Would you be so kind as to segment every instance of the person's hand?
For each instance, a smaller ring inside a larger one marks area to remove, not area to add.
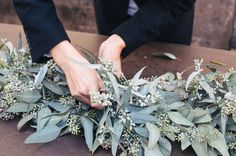
[[[90,102],[90,98],[89,94],[99,91],[103,86],[102,81],[99,76],[95,70],[86,68],[79,65],[75,62],[72,60],[75,60],[79,62],[89,64],[89,63],[72,45],[67,41],[62,41],[54,47],[52,48],[50,52],[53,58],[59,67],[61,67],[65,74],[68,85],[72,96],[77,99],[91,105],[93,107],[97,108],[101,108],[101,104],[95,104]]]
[[[126,46],[124,40],[119,36],[115,34],[111,36],[106,40],[102,43],[100,47],[98,56],[104,59],[111,61],[115,64],[115,72],[118,77],[120,76],[122,72],[121,63],[121,53],[122,51],[125,47]]]

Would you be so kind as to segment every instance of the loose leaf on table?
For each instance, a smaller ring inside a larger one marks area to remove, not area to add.
[[[92,150],[93,144],[93,131],[94,123],[87,117],[82,116],[80,119],[84,130],[84,132],[86,143],[90,151]]]
[[[157,143],[157,141],[158,141],[160,137],[160,133],[159,128],[155,125],[151,123],[147,122],[149,123],[146,123],[146,126],[148,130],[149,134],[148,148],[154,148]]]
[[[51,91],[56,94],[61,95],[66,95],[67,94],[63,88],[55,83],[51,81],[48,81],[44,80],[43,83],[44,86]]]
[[[194,126],[194,124],[190,121],[188,120],[178,112],[168,112],[168,117],[169,115],[170,120],[177,124],[188,126]]]
[[[30,115],[27,115],[20,120],[17,125],[17,129],[19,130],[23,129],[21,128],[24,127],[25,123],[26,124],[33,119],[34,115],[32,114],[28,114]]]
[[[115,134],[112,134],[112,152],[113,156],[116,156],[118,146],[120,141],[121,135],[122,135],[124,126],[121,120],[117,120],[114,124],[114,129],[113,127]]]
[[[170,53],[156,53],[158,52],[151,54],[156,57],[160,57],[169,59],[174,60],[178,59],[174,54]]]
[[[40,69],[38,73],[35,78],[34,85],[36,87],[38,87],[42,82],[47,72],[48,68],[47,64],[42,67]]]
[[[211,60],[210,63],[222,66],[226,67],[227,65],[226,64],[215,60]]]
[[[17,50],[19,50],[23,48],[22,40],[22,36],[20,32],[19,31],[18,40],[18,45]]]
[[[51,126],[47,126],[43,129],[41,129],[41,130],[34,133],[27,137],[27,139],[25,141],[26,144],[41,143],[47,143],[52,141],[56,139],[60,134],[61,130],[62,129],[55,125],[49,125]]]
[[[30,103],[35,103],[42,97],[40,93],[38,91],[34,90],[31,91],[19,92],[17,92],[13,93],[13,96],[17,98],[19,100],[23,102]]]

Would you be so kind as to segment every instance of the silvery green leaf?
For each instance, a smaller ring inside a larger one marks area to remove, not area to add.
[[[108,108],[107,111],[106,109],[104,113],[103,111],[103,115],[101,119],[100,118],[99,126],[103,126],[107,118],[109,112]]]
[[[172,133],[166,133],[165,136],[169,139],[174,142],[175,140],[176,142],[176,136],[177,138],[176,134]]]
[[[164,138],[165,137],[160,137],[159,142],[159,148],[161,152],[163,155],[164,156],[171,156],[172,146],[168,139]]]
[[[7,112],[15,113],[26,112],[28,111],[29,104],[25,103],[15,103],[17,104],[13,104],[9,109],[8,107]]]
[[[23,48],[22,39],[21,33],[19,33],[18,42],[18,48],[17,49],[19,50]]]
[[[27,139],[25,141],[26,144],[43,143],[47,143],[50,142],[54,140],[60,135],[61,129],[62,128],[60,128],[55,125],[49,125],[51,126],[47,126],[43,129],[34,133],[27,137]]]
[[[17,92],[13,93],[13,96],[17,98],[19,100],[23,102],[30,103],[35,103],[42,97],[40,93],[38,91],[34,90],[31,91],[19,92]]]
[[[140,123],[154,122],[156,123],[160,121],[155,117],[151,115],[137,112],[131,112],[130,114],[131,120],[135,123],[139,124]]]
[[[221,114],[221,124],[220,129],[221,127],[221,133],[222,131],[223,135],[225,135],[227,122],[228,120],[228,116],[226,114],[222,113]]]
[[[210,148],[208,146],[208,156],[218,156],[218,155],[215,150],[216,149]]]
[[[190,140],[188,136],[185,136],[185,138],[184,136],[182,140],[181,138],[181,147],[182,151],[188,148],[191,144]]]
[[[34,115],[32,114],[28,114],[30,115],[27,115],[20,120],[17,125],[17,129],[20,130],[21,130],[24,125],[33,119]]]
[[[177,59],[175,55],[171,53],[165,53],[167,52],[163,53],[159,53],[158,52],[151,54],[156,57],[163,57],[168,59],[175,60]]]
[[[191,144],[193,149],[194,149],[195,153],[199,156],[208,156],[207,141],[201,142],[201,144],[198,140],[194,139],[193,139]]]
[[[236,115],[233,115],[232,119],[233,119],[236,124]]]
[[[50,118],[49,115],[51,115],[52,112],[51,111],[48,107],[44,107],[38,112],[37,121],[37,131],[39,131],[43,129]]]
[[[112,73],[107,73],[110,80],[112,84],[115,96],[118,101],[120,99],[120,95],[117,81],[115,77]]]
[[[180,108],[181,107],[185,106],[185,103],[183,102],[175,102],[173,103],[168,105],[168,108],[171,110],[176,110]]]
[[[70,127],[67,127],[63,129],[62,130],[60,134],[60,136],[63,136],[67,134],[70,134],[71,132],[69,128]]]
[[[204,110],[200,108],[195,108],[195,109],[190,111],[190,113],[193,117],[193,118],[192,122],[196,124],[203,123],[207,123],[212,121],[212,117],[209,115],[208,111]]]
[[[80,119],[83,127],[86,141],[86,143],[90,151],[92,150],[93,144],[93,130],[94,124],[89,118],[82,116]]]
[[[140,110],[139,113],[150,114],[157,110],[158,106],[156,105],[153,105],[146,107]]]
[[[34,85],[36,87],[38,87],[42,82],[47,72],[48,68],[47,64],[42,67],[40,69],[38,73],[35,78]]]
[[[51,116],[47,123],[47,127],[49,125],[57,125],[61,120],[62,122],[62,117],[58,116]]]
[[[95,139],[94,143],[93,144],[92,151],[91,149],[92,154],[96,151],[99,146],[100,146],[99,139],[100,136],[97,136]]]
[[[214,100],[215,100],[215,97],[213,88],[211,88],[207,82],[203,81],[199,81],[200,84],[204,90],[208,93],[210,98]]]
[[[144,156],[163,156],[163,155],[160,150],[158,145],[156,144],[157,145],[153,148],[151,148],[145,147],[144,150]]]
[[[95,63],[99,62],[99,58],[92,52],[87,49],[84,48],[78,45],[76,45],[79,49],[80,47],[80,52],[86,57],[91,64],[95,64]]]
[[[216,134],[212,134],[215,136],[210,136],[208,140],[209,147],[210,146],[214,148],[218,151],[224,156],[230,156],[229,154],[227,145],[224,137],[222,133],[221,133],[216,129],[214,129],[214,133]]]
[[[125,108],[130,104],[129,101],[130,100],[131,92],[132,88],[130,86],[121,97],[121,101],[122,107],[126,107]]]
[[[136,127],[134,129],[137,134],[143,137],[148,138],[149,137],[149,133],[147,129],[146,128]]]
[[[117,134],[112,134],[112,152],[113,156],[116,156],[118,146],[120,142],[120,138],[123,132],[124,125],[123,124],[121,120],[119,120],[115,122],[114,125],[114,132]]]
[[[149,123],[146,123],[146,128],[148,129],[149,135],[148,148],[154,148],[158,141],[160,137],[160,133],[159,128],[155,125],[151,123],[147,122]]]
[[[69,106],[61,104],[60,102],[56,102],[50,101],[51,102],[46,102],[47,106],[48,105],[55,110],[59,112],[65,112],[69,110],[71,108]]]
[[[67,94],[64,89],[55,83],[51,81],[48,81],[44,80],[43,83],[44,86],[51,91],[56,94],[61,95],[66,95]]]
[[[132,79],[133,82],[135,82],[139,80],[141,76],[141,75],[146,67],[143,67],[142,69],[138,71]]]
[[[8,48],[9,52],[9,53],[13,53],[14,49],[13,43],[9,41],[8,41],[4,43],[7,48]]]
[[[188,126],[194,126],[194,124],[190,121],[188,120],[178,112],[168,112],[168,117],[169,115],[170,120],[177,124]]]
[[[181,100],[179,96],[175,93],[174,92],[170,92],[158,90],[161,96],[164,97],[165,102],[166,104],[170,104]]]
[[[4,76],[9,74],[9,71],[8,70],[0,69],[0,74]]]
[[[189,86],[194,79],[200,74],[200,71],[196,71],[192,73],[191,73],[188,78],[186,82],[186,84],[185,89],[188,90]]]

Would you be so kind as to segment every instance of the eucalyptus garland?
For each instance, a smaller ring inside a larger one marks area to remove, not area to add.
[[[95,92],[91,94],[91,100],[102,105],[104,109],[98,110],[92,108],[88,105],[74,99],[70,94],[63,71],[51,60],[45,64],[36,64],[32,63],[28,50],[22,47],[21,39],[19,42],[18,48],[14,48],[11,42],[6,39],[2,39],[0,45],[0,84],[1,88],[0,107],[0,118],[3,120],[9,120],[20,115],[21,119],[16,128],[20,130],[29,125],[37,130],[26,138],[25,142],[26,144],[50,142],[61,136],[70,133],[74,135],[83,135],[89,150],[94,153],[99,146],[105,149],[111,149],[112,155],[118,155],[151,156],[170,156],[172,150],[171,141],[180,141],[182,151],[191,146],[198,156],[236,155],[236,71],[230,68],[226,73],[221,73],[211,66],[208,65],[209,71],[206,75],[202,72],[203,60],[195,60],[194,65],[195,71],[185,80],[182,76],[184,72],[175,74],[169,72],[163,75],[149,78],[140,78],[144,68],[137,72],[133,78],[129,80],[123,76],[118,79],[113,72],[114,68],[113,64],[108,61],[99,59],[87,51],[82,49],[85,55],[93,64],[87,65],[77,62],[78,66],[82,66],[89,68],[96,69],[103,81],[105,86],[105,90],[101,92]]]

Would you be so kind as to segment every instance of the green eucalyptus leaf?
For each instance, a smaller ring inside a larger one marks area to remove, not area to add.
[[[50,142],[54,140],[60,135],[61,129],[62,128],[60,128],[55,125],[49,125],[51,126],[47,126],[43,129],[41,129],[41,130],[34,133],[27,137],[27,139],[25,141],[26,144],[43,143],[47,143]]]
[[[131,119],[134,123],[138,123],[136,124],[141,123],[154,122],[156,123],[160,121],[155,117],[151,115],[137,112],[133,112],[131,113],[130,114]]]
[[[163,156],[163,154],[162,154],[158,145],[157,144],[154,148],[150,148],[146,147],[144,149],[144,156]]]
[[[135,82],[139,80],[141,76],[141,75],[146,67],[144,67],[138,71],[132,79],[133,82]]]
[[[185,90],[186,89],[187,91],[189,87],[192,82],[200,73],[199,71],[194,71],[196,72],[191,73],[188,78],[186,82]]]
[[[221,124],[220,129],[221,127],[221,133],[222,131],[223,135],[225,135],[227,122],[228,120],[228,116],[226,114],[222,113],[221,114]]]
[[[30,103],[35,103],[39,100],[40,100],[42,96],[41,95],[38,91],[34,90],[30,91],[20,92],[17,92],[13,93],[13,96],[19,100],[23,102]]]
[[[155,111],[157,110],[158,106],[156,105],[151,105],[153,106],[149,106],[140,110],[139,113],[147,114],[151,114]]]
[[[122,136],[124,126],[121,120],[119,120],[114,123],[114,128],[113,128],[115,133],[117,134],[112,134],[112,152],[113,156],[116,156],[118,146],[120,142],[121,134]]]
[[[207,141],[201,142],[201,144],[198,140],[194,139],[193,139],[191,144],[193,149],[194,149],[195,153],[199,156],[208,156]]]
[[[146,123],[146,126],[148,130],[149,134],[148,148],[154,148],[157,143],[157,141],[158,141],[160,137],[160,133],[159,128],[155,125],[151,123],[147,122],[149,123]]]
[[[136,127],[134,129],[136,133],[140,136],[147,138],[149,137],[149,133],[147,129],[148,128]]]
[[[190,140],[188,136],[184,136],[186,137],[181,138],[181,149],[184,150],[188,148],[191,144]]]
[[[153,56],[157,57],[166,58],[172,60],[177,60],[178,59],[174,54],[170,53],[160,53],[156,52],[152,54]]]
[[[159,148],[161,152],[163,155],[164,156],[171,156],[172,146],[168,139],[164,138],[165,137],[160,137],[159,142]]]
[[[120,97],[120,91],[119,93],[118,83],[115,77],[112,73],[107,73],[108,76],[112,84],[115,96],[118,101],[119,101]]]
[[[60,86],[55,83],[51,81],[48,81],[44,80],[43,83],[44,86],[51,91],[56,94],[61,95],[67,95],[66,91]]]
[[[202,87],[208,94],[211,99],[214,100],[215,100],[215,97],[213,88],[211,88],[209,84],[207,82],[203,81],[199,81],[199,83]]]
[[[178,112],[168,112],[168,117],[169,115],[170,120],[177,124],[188,126],[194,126],[194,124],[190,121],[188,120]]]
[[[208,156],[218,156],[218,155],[214,149],[209,147],[208,145]]]
[[[34,115],[32,114],[28,114],[30,115],[27,115],[20,120],[17,125],[17,129],[19,130],[23,129],[21,128],[24,127],[25,123],[26,124],[33,119]]]
[[[38,73],[35,78],[34,85],[36,87],[38,87],[42,82],[47,72],[48,68],[47,64],[42,67],[40,69]]]
[[[230,156],[229,154],[227,145],[224,137],[222,133],[221,133],[216,129],[214,129],[214,133],[216,134],[213,134],[213,135],[209,137],[208,142],[209,146],[210,146],[214,148],[218,151],[224,156]]]
[[[181,107],[185,106],[185,103],[183,102],[175,102],[173,103],[168,105],[168,108],[171,110],[177,110]]]
[[[47,107],[43,107],[38,113],[37,120],[37,131],[39,131],[43,129],[47,123],[50,118],[50,117],[48,116],[52,114],[51,110]]]
[[[15,113],[26,112],[28,111],[29,104],[25,103],[17,103],[13,105],[8,109],[7,108],[7,112]]]
[[[64,105],[59,102],[55,102],[52,101],[45,103],[55,110],[59,112],[65,112],[69,110],[71,108],[68,106]]]
[[[235,123],[236,123],[236,115],[232,115],[234,116],[232,117]]]
[[[193,119],[192,120],[193,123],[198,124],[203,123],[207,123],[212,121],[212,119],[208,112],[209,111],[204,110],[200,108],[195,108],[195,109],[190,111],[190,115],[191,114]]]
[[[93,131],[94,123],[88,118],[83,116],[80,118],[84,131],[86,143],[90,151],[92,150],[93,146]]]

